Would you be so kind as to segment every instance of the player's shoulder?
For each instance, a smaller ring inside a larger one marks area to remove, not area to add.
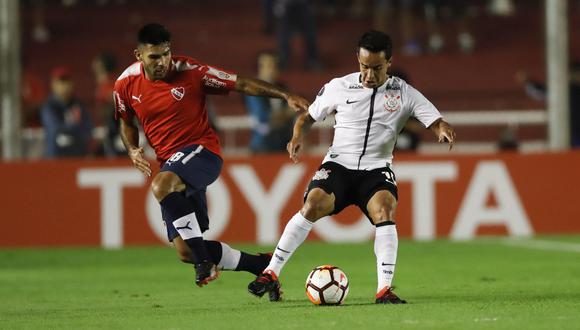
[[[331,80],[328,84],[337,87],[347,87],[354,84],[359,84],[360,82],[360,73],[356,72],[355,73],[351,73],[340,77],[337,77]]]
[[[199,71],[199,68],[204,66],[206,65],[202,63],[196,59],[191,57],[179,55],[176,55],[172,56],[172,63],[174,67],[174,69],[178,72],[189,72],[198,69]]]
[[[116,80],[113,88],[117,91],[128,88],[130,86],[131,82],[135,80],[140,78],[141,74],[141,62],[137,61],[126,68]]]
[[[141,75],[141,62],[137,61],[132,64],[125,69],[117,79],[117,82],[125,80],[130,79],[133,77],[137,77]]]
[[[324,88],[330,90],[334,92],[341,92],[348,89],[358,89],[358,88],[362,89],[362,85],[360,82],[359,77],[360,73],[356,72],[355,73],[351,73],[341,77],[334,78],[327,83]]]
[[[386,83],[386,89],[389,90],[402,90],[406,88],[408,86],[407,82],[403,79],[397,76],[389,76],[389,78]]]

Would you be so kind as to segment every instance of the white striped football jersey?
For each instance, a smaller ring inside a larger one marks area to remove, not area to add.
[[[316,99],[309,108],[309,114],[316,121],[322,121],[328,116],[334,114],[335,125],[333,141],[323,162],[332,161],[354,170],[370,170],[387,166],[392,163],[394,146],[398,135],[410,117],[416,117],[426,128],[441,117],[440,111],[417,90],[400,78],[391,76],[384,84],[376,88],[365,88],[360,81],[360,73],[357,72],[332,80],[321,89]]]

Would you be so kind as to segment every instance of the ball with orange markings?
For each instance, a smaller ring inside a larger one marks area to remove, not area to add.
[[[330,265],[323,265],[315,268],[311,271],[306,280],[306,295],[313,304],[318,305],[338,305],[343,303],[349,291],[349,283],[346,274],[338,267]]]

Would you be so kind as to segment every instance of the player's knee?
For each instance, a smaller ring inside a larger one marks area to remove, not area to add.
[[[368,213],[375,225],[388,221],[395,222],[394,217],[394,209],[391,208],[385,205],[384,205]]]
[[[157,175],[153,180],[151,186],[152,191],[157,200],[160,201],[164,199],[168,195],[173,192],[178,191],[182,191],[185,187],[180,178],[176,174],[169,172],[162,172]]]
[[[334,202],[331,196],[327,194],[317,194],[313,195],[309,195],[301,211],[302,215],[307,219],[311,221],[315,221],[331,213],[334,207]]]
[[[372,221],[376,225],[388,221],[395,222],[394,217],[397,202],[393,195],[389,193],[381,193],[381,194],[372,199],[369,203],[367,210]]]

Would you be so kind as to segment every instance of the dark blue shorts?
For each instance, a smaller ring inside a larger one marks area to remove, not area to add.
[[[218,178],[224,161],[217,155],[199,145],[191,145],[180,150],[172,155],[163,165],[160,172],[168,171],[177,174],[184,183],[186,187],[185,194],[193,206],[195,214],[202,232],[206,231],[209,227],[209,222],[206,195],[206,188]],[[170,242],[179,235],[171,222],[163,221],[166,225],[168,238]],[[164,220],[168,218],[166,211],[161,207],[162,215]]]

